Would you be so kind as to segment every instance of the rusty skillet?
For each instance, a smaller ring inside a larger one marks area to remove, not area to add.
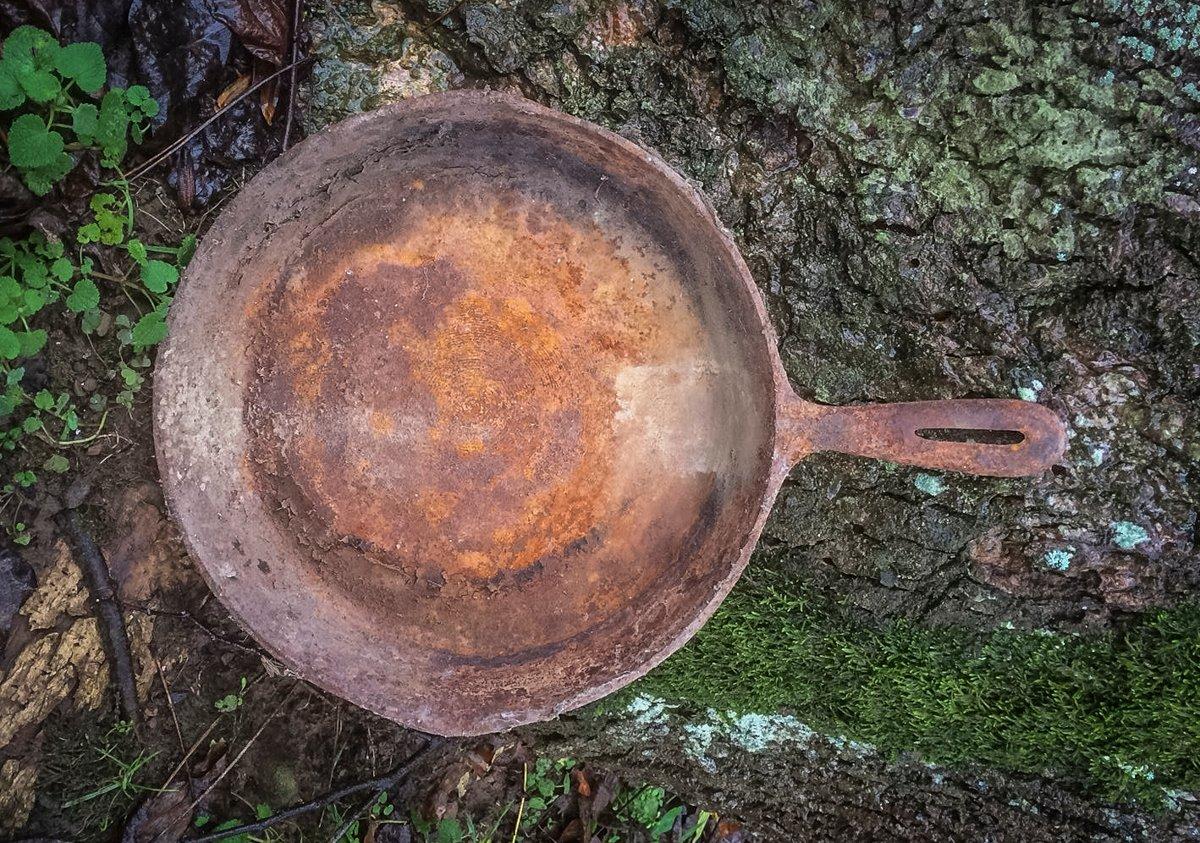
[[[273,655],[327,690],[402,723],[440,734],[481,733],[542,719],[598,698],[640,676],[684,643],[710,616],[742,572],[788,467],[812,452],[829,450],[940,469],[1001,476],[1035,475],[1059,459],[1064,430],[1047,408],[1012,400],[963,400],[838,408],[801,401],[788,386],[760,294],[731,240],[700,195],[656,156],[603,129],[511,96],[464,92],[420,98],[348,120],[307,140],[261,172],[227,208],[201,245],[178,292],[155,377],[155,442],[171,509],[215,593]],[[918,432],[945,428],[1019,431],[1017,444],[935,441]]]

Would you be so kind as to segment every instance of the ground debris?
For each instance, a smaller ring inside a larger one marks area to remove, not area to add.
[[[185,4],[166,0],[104,0],[97,2],[40,3],[33,0],[3,0],[0,4],[0,30],[27,23],[46,28],[65,42],[93,40],[99,42],[110,62],[110,84],[144,83],[160,106],[145,153],[150,154],[196,127],[211,113],[219,93],[242,74],[256,82],[286,63],[292,44],[292,4],[286,0],[189,0]],[[243,101],[227,115],[190,140],[176,158],[168,180],[188,207],[206,205],[244,166],[256,167],[279,152],[284,126],[272,119],[286,87],[286,76],[264,87],[261,96]],[[0,210],[0,228],[22,201],[18,193]],[[8,195],[0,181],[0,199]]]
[[[109,668],[96,618],[90,613],[88,591],[84,585],[82,572],[65,543],[58,541],[50,551],[51,558],[37,588],[26,599],[0,666],[0,745],[9,756],[4,763],[3,778],[12,786],[3,788],[14,812],[0,814],[11,818],[15,828],[22,826],[33,804],[33,789],[38,778],[39,736],[44,720],[63,705],[76,712],[98,710],[109,697]],[[151,618],[133,614],[127,619],[132,649],[143,654],[153,626]],[[154,673],[143,668],[150,662],[139,659],[143,669],[136,678],[139,692],[144,695]]]

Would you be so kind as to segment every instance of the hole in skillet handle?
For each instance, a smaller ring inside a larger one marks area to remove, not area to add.
[[[916,436],[930,441],[968,443],[990,445],[1012,445],[1022,443],[1027,437],[1022,431],[989,429],[937,427],[939,428],[923,428],[915,430]]]

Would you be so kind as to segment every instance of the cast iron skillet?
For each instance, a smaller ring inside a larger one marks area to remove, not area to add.
[[[1001,476],[1036,475],[1061,456],[1065,431],[1049,409],[1015,400],[963,400],[838,408],[801,401],[788,386],[762,300],[735,246],[698,193],[660,159],[608,131],[508,95],[460,92],[420,98],[350,119],[310,138],[266,168],[242,190],[204,239],[178,291],[155,375],[155,430],[159,462],[171,510],[216,595],[271,653],[316,685],[401,723],[445,735],[482,733],[543,719],[601,697],[640,676],[683,644],[710,616],[741,574],[788,468],[809,453],[830,450],[940,469]],[[1007,431],[1008,445],[944,440],[949,430]]]

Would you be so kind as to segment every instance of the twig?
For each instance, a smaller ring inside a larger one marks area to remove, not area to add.
[[[293,120],[296,92],[296,85],[297,77],[296,68],[299,46],[299,31],[301,4],[301,0],[293,0],[293,16],[291,32],[291,68],[288,86],[288,97],[287,110],[281,151],[286,152],[290,137]]]
[[[383,776],[329,792],[312,800],[279,812],[262,820],[213,833],[205,836],[187,839],[184,843],[209,843],[235,836],[254,834],[312,812],[317,811],[351,796],[369,790],[376,794],[387,791],[397,786],[431,752],[445,743],[443,738],[431,737],[424,746],[399,766]]]
[[[349,813],[343,823],[334,833],[331,837],[329,843],[340,843],[372,805],[378,800],[378,794],[383,790],[376,790],[368,799],[355,810]]]
[[[76,558],[85,572],[96,604],[96,610],[104,636],[112,665],[112,674],[116,682],[121,708],[125,718],[135,724],[141,719],[134,678],[130,645],[122,614],[117,602],[110,571],[98,546],[82,524],[75,509],[68,509],[58,520],[65,530],[74,549]]]
[[[200,735],[171,772],[162,786],[159,790],[166,790],[171,784],[190,758],[210,734],[220,721],[222,717],[218,716],[209,725],[204,732]]]
[[[154,653],[149,651],[154,661],[157,673],[164,691],[168,708],[174,725],[181,753],[186,753],[186,748],[184,742],[180,725],[173,702],[171,698],[172,694],[160,661]],[[189,770],[187,774],[190,793],[192,782],[192,778]]]
[[[45,430],[44,422],[40,431],[45,435],[37,437],[47,444],[55,447],[62,448],[81,445],[90,443],[100,438],[109,410],[106,408],[103,413],[95,431],[89,436],[84,438],[72,440],[57,440],[52,437]]]
[[[260,659],[264,657],[262,651],[225,637],[211,629],[189,612],[185,610],[173,611],[155,608],[137,603],[121,602],[122,607],[127,611],[138,612],[156,617],[162,617],[187,621],[213,640],[219,642],[224,645]]]
[[[192,801],[188,808],[189,812],[193,811],[237,764],[283,708],[285,703],[300,683],[295,681],[280,702],[241,749],[214,780]]]
[[[302,64],[310,61],[312,57],[306,57],[283,67],[256,83],[217,111],[198,126],[131,171],[122,175],[122,179],[129,181],[139,177],[155,167],[185,145],[208,126],[244,99],[272,80]]]

